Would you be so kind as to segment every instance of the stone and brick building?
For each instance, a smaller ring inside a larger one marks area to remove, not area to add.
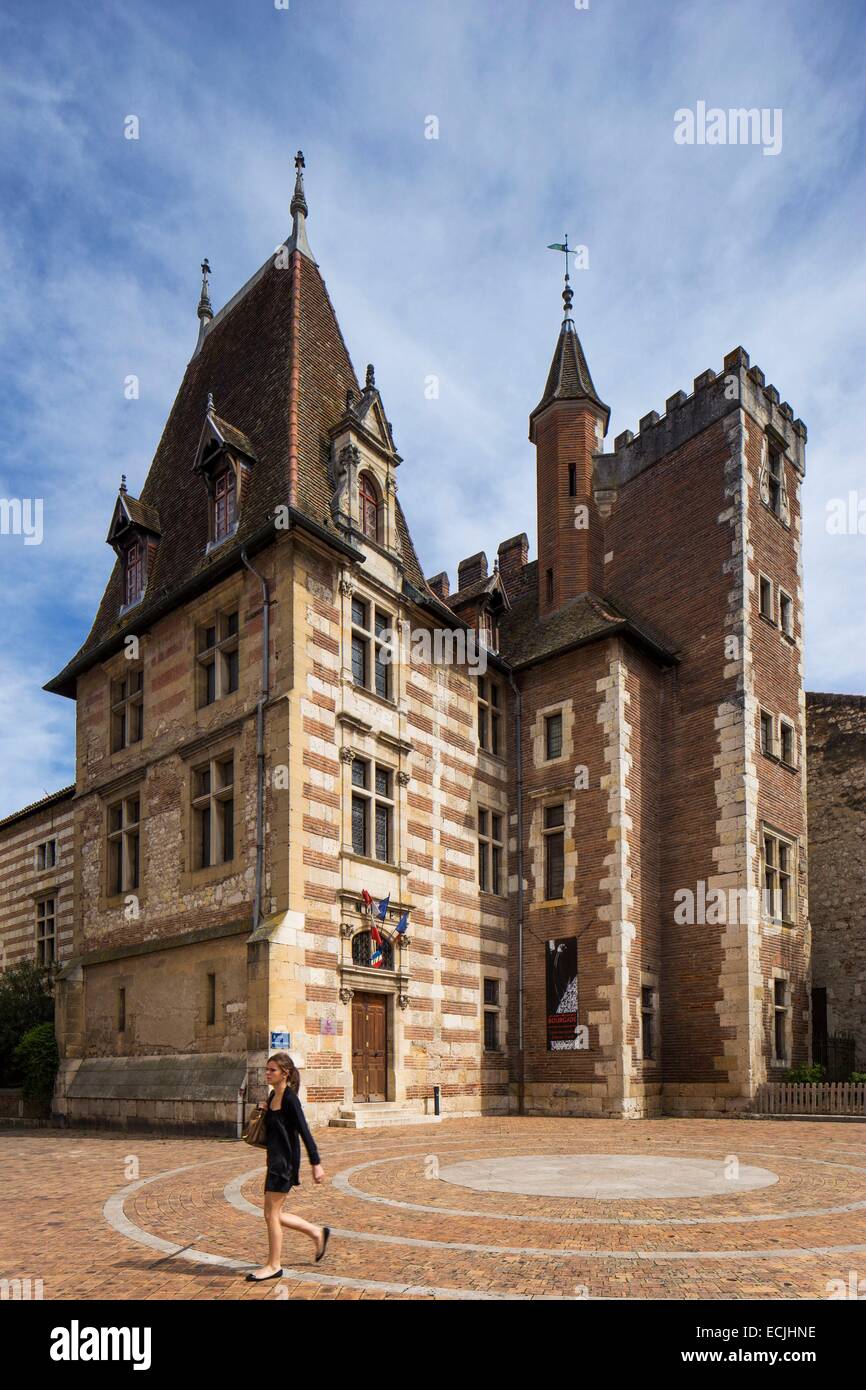
[[[809,769],[809,857],[813,934],[812,965],[813,1057],[824,1061],[828,1040],[840,1034],[855,1041],[855,1069],[866,1072],[866,695],[810,693],[806,696]]]
[[[810,929],[807,883],[800,489],[807,431],[740,347],[605,451],[609,410],[597,392],[572,318],[570,289],[544,390],[528,421],[537,459],[538,559],[521,534],[460,563],[453,592],[445,571],[426,580],[397,493],[411,484],[371,368],[359,382],[307,237],[302,162],[299,158],[291,237],[215,315],[204,264],[199,337],[139,499],[120,489],[107,536],[118,557],[88,639],[47,689],[76,700],[74,939],[57,984],[61,1064],[54,1109],[71,1120],[232,1130],[243,1086],[251,1099],[275,1035],[289,1034],[314,1119],[357,1119],[359,1105],[381,1103],[422,1119],[438,1094],[443,1114],[516,1111],[627,1116],[748,1111],[758,1085],[810,1056]],[[388,903],[378,927],[368,904]]]
[[[62,961],[72,954],[74,905],[73,891],[74,831],[73,803],[75,787],[69,786],[0,821],[0,970],[28,959],[47,966]]]

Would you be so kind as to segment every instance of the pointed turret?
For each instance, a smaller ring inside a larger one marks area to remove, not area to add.
[[[573,294],[567,269],[563,293],[564,315],[544,391],[529,420],[529,436],[537,450],[537,509],[539,548],[539,614],[544,615],[557,610],[579,594],[602,587],[602,529],[593,498],[593,454],[601,449],[611,413],[596,391],[572,315]],[[571,254],[566,243],[555,248]]]
[[[570,287],[570,277],[566,271],[564,290],[562,296],[564,303],[564,317],[542,397],[530,417],[530,440],[534,442],[534,423],[539,414],[555,400],[583,400],[591,402],[603,412],[606,432],[610,415],[609,407],[603,403],[595,388],[572,315],[573,292]]]

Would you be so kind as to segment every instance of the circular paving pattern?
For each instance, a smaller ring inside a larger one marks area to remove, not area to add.
[[[866,1126],[828,1123],[665,1120],[626,1122],[517,1118],[447,1121],[438,1126],[349,1131],[315,1127],[328,1181],[316,1187],[305,1162],[301,1189],[290,1196],[290,1209],[333,1230],[326,1260],[315,1265],[311,1241],[286,1231],[283,1279],[268,1287],[247,1284],[243,1276],[266,1256],[263,1212],[264,1154],[234,1141],[46,1133],[0,1135],[0,1180],[16,1199],[0,1210],[0,1233],[11,1275],[45,1271],[45,1297],[266,1298],[709,1299],[826,1298],[836,1282],[866,1276]],[[41,1175],[63,1171],[63,1194],[46,1198]]]
[[[479,1191],[600,1200],[622,1198],[645,1200],[656,1198],[707,1197],[764,1188],[778,1182],[777,1174],[767,1169],[706,1159],[661,1157],[623,1154],[570,1154],[539,1156],[531,1154],[512,1157],[466,1161],[438,1169],[438,1180]]]

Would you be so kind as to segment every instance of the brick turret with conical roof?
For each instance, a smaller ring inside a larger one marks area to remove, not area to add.
[[[542,398],[531,414],[529,436],[537,451],[538,599],[539,615],[550,614],[581,593],[601,590],[602,581],[602,529],[593,498],[592,478],[593,454],[600,449],[611,413],[596,391],[571,312],[573,295],[567,273],[563,295],[564,317]]]

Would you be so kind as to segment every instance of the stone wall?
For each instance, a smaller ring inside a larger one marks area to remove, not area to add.
[[[809,881],[813,930],[812,987],[827,990],[828,1032],[853,1034],[857,1038],[856,1069],[866,1071],[866,695],[808,693],[806,699],[808,750]]]

